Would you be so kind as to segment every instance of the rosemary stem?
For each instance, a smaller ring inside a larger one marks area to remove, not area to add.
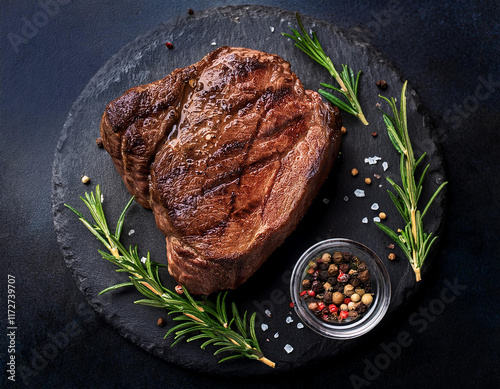
[[[363,113],[364,112],[361,112],[357,115],[359,119],[364,125],[368,125],[369,124],[366,119]]]
[[[267,358],[266,357],[262,357],[257,360],[259,361],[271,367],[271,368],[275,368],[275,363]]]
[[[416,223],[416,211],[412,206],[411,213],[411,222],[412,232],[414,240],[414,242],[417,242],[417,238]]]

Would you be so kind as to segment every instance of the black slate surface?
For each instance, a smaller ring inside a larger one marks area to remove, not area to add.
[[[273,373],[268,367],[249,361],[238,361],[218,365],[216,358],[200,350],[198,343],[182,344],[174,348],[169,347],[170,340],[162,340],[166,329],[156,327],[156,319],[163,314],[156,309],[132,304],[140,296],[132,290],[98,296],[99,292],[109,286],[127,280],[122,274],[113,272],[113,266],[100,258],[96,251],[99,245],[63,204],[67,203],[82,209],[78,197],[100,182],[104,191],[104,205],[110,220],[116,220],[129,195],[106,152],[95,145],[95,138],[99,136],[100,117],[107,103],[135,85],[151,82],[163,77],[174,69],[189,65],[220,45],[242,46],[278,54],[287,60],[308,89],[318,89],[320,80],[330,82],[327,72],[313,63],[280,34],[296,24],[293,12],[256,5],[220,8],[185,16],[165,22],[124,47],[94,76],[72,107],[57,147],[54,166],[54,215],[56,231],[67,263],[90,304],[121,334],[144,349],[170,362],[199,371],[242,376]],[[399,158],[388,138],[376,105],[380,102],[379,93],[389,96],[400,91],[402,85],[399,74],[371,46],[361,43],[332,25],[304,17],[304,23],[315,30],[326,51],[338,63],[347,63],[355,69],[363,69],[360,90],[361,102],[370,125],[365,127],[356,119],[344,113],[344,124],[349,130],[343,140],[341,157],[303,221],[286,242],[246,284],[230,295],[241,307],[258,312],[257,324],[265,323],[270,327],[265,333],[259,328],[257,333],[265,355],[278,364],[275,372],[286,371],[338,354],[364,340],[338,341],[323,338],[306,328],[300,330],[295,327],[300,320],[289,307],[290,299],[288,288],[291,269],[303,251],[319,240],[335,237],[350,238],[367,244],[384,259],[392,280],[392,298],[389,312],[398,310],[416,290],[413,272],[405,259],[392,263],[386,259],[390,241],[372,222],[381,210],[389,215],[387,224],[393,228],[403,225],[386,192],[389,186],[384,177],[398,180]],[[431,137],[426,118],[419,110],[415,92],[410,88],[408,95],[408,121],[416,156],[426,149],[431,166],[422,199],[426,200],[444,178],[442,157]],[[165,261],[164,237],[156,228],[152,214],[136,204],[128,216],[125,231],[136,231],[125,240],[151,252],[158,261]],[[444,196],[440,196],[426,219],[427,229],[437,231],[443,220]],[[379,79],[385,79],[391,87],[382,93],[374,84]],[[363,159],[376,155],[382,158],[376,165],[368,165]],[[92,185],[85,187],[79,178],[85,174],[92,178]],[[367,196],[359,199],[353,194],[356,189],[363,189]],[[295,349],[290,355],[284,351],[284,344],[291,344]],[[349,172],[354,166],[361,172],[354,179]],[[164,44],[168,41],[175,42],[174,50],[167,50]],[[165,276],[166,284],[173,288],[175,281]],[[376,211],[369,209],[375,201],[381,208]],[[364,177],[370,177],[374,184],[366,186]],[[265,317],[264,309],[271,309],[272,318]],[[382,161],[388,162],[390,168],[384,172]],[[287,324],[285,318],[290,315],[295,322]],[[362,223],[364,216],[370,221],[366,224]],[[377,137],[371,136],[373,131],[379,132]],[[428,268],[432,255],[423,270]],[[279,339],[273,336],[278,331]]]
[[[186,15],[188,7],[196,11],[227,4],[246,4],[249,0],[212,0],[167,2],[163,0],[151,0],[146,3],[134,0],[87,2],[66,1],[49,21],[15,50],[9,41],[9,33],[21,35],[25,18],[29,20],[42,9],[38,1],[4,0],[0,14],[0,175],[2,186],[0,193],[0,281],[8,274],[16,276],[18,333],[16,349],[17,373],[16,382],[8,381],[3,369],[6,355],[7,337],[0,336],[1,387],[12,388],[235,388],[253,388],[354,387],[349,380],[352,375],[364,378],[368,364],[378,361],[384,354],[382,346],[396,341],[398,335],[408,333],[412,340],[388,365],[371,373],[363,387],[375,388],[496,387],[500,381],[499,371],[500,319],[495,298],[498,292],[500,217],[500,171],[498,161],[500,106],[500,64],[498,60],[499,4],[496,0],[415,0],[411,2],[377,0],[317,1],[287,0],[251,0],[252,3],[277,6],[311,16],[342,27],[375,47],[392,62],[417,91],[434,124],[433,132],[442,147],[449,186],[446,221],[441,237],[441,246],[415,297],[387,322],[359,344],[338,356],[314,365],[276,376],[240,379],[195,372],[161,360],[123,338],[90,307],[65,265],[53,228],[51,202],[54,149],[71,107],[89,81],[110,57],[133,39],[169,19]],[[428,312],[447,288],[446,280],[466,287],[438,316]],[[70,335],[67,342],[54,347],[53,336]],[[408,320],[416,317],[425,323],[426,327],[416,326]],[[7,304],[0,304],[0,319],[7,315]],[[0,285],[0,295],[5,298],[6,289],[3,280]],[[426,310],[428,319],[423,319],[420,313]]]

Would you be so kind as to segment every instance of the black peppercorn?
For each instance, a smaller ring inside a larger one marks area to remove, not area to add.
[[[348,273],[349,271],[349,265],[346,263],[344,263],[339,266],[339,270],[343,273]]]
[[[345,261],[349,261],[351,258],[351,254],[348,252],[343,252],[342,254],[343,258]]]
[[[366,283],[364,288],[366,293],[371,293],[372,291],[372,289],[371,282],[368,282]]]
[[[329,275],[328,271],[324,270],[320,271],[319,274],[318,279],[321,281],[326,281],[328,279]]]
[[[325,303],[331,303],[332,301],[332,293],[328,291],[327,290],[324,294],[324,295],[323,299]]]
[[[334,286],[337,284],[337,278],[335,277],[328,277],[326,281],[331,285]]]
[[[350,282],[354,287],[355,285],[355,287],[359,285],[360,283],[359,279],[356,277],[352,277]]]
[[[335,292],[342,292],[344,288],[344,286],[342,284],[338,283],[337,284],[333,286],[334,293]]]
[[[361,272],[368,269],[368,268],[365,262],[360,262],[358,266],[358,271]]]
[[[342,253],[338,252],[335,252],[333,255],[333,262],[338,265],[339,264],[341,263],[343,258]]]
[[[361,302],[360,305],[359,303],[355,309],[355,311],[356,311],[360,314],[364,313],[364,311],[365,313],[368,307],[365,304]]]
[[[162,327],[166,325],[166,321],[162,318],[158,318],[157,323],[158,326]]]
[[[320,281],[315,281],[312,283],[311,290],[312,290],[316,293],[318,293],[322,291],[323,289],[323,287]]]
[[[385,80],[378,80],[376,83],[376,85],[379,89],[384,90],[388,88],[388,84],[387,83]]]
[[[304,290],[309,290],[311,285],[311,283],[309,279],[304,279],[302,282],[302,286]]]
[[[369,271],[368,270],[364,270],[358,274],[358,278],[361,282],[365,283],[369,281],[370,279]]]
[[[320,265],[319,263],[319,269],[322,270],[327,270],[329,266],[329,265],[325,263],[321,263]]]

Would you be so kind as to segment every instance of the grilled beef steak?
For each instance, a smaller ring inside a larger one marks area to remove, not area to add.
[[[162,80],[131,89],[108,105],[101,121],[101,137],[127,187],[141,205],[153,210],[158,228],[166,235],[169,271],[179,283],[195,294],[209,294],[221,289],[235,288],[249,278],[297,226],[328,174],[339,148],[341,120],[338,110],[324,103],[316,92],[305,90],[288,63],[278,56],[244,48],[221,47],[191,66],[176,70]]]

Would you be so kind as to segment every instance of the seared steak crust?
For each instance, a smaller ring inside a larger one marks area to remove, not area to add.
[[[150,84],[133,88],[107,106],[101,122],[101,137],[128,189],[142,206],[153,209],[157,225],[166,236],[169,272],[192,293],[209,294],[220,289],[235,288],[245,281],[290,234],[303,216],[329,172],[339,148],[341,120],[337,110],[323,103],[316,92],[305,90],[287,62],[277,56],[249,49],[221,47],[191,66],[176,70],[163,79]]]

